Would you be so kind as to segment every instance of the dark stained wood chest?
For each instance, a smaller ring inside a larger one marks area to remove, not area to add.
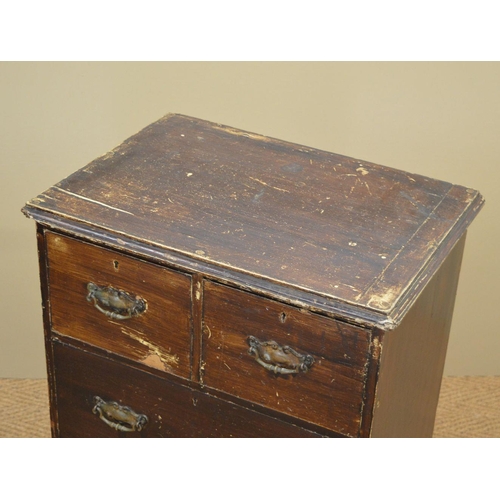
[[[466,231],[484,202],[475,190],[185,116],[169,114],[27,203],[23,213],[36,220],[38,242],[53,436],[62,437],[414,437],[432,435]]]

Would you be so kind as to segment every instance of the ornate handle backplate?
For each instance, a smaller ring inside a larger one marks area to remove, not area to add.
[[[111,319],[124,320],[137,316],[145,312],[147,308],[146,301],[142,298],[131,294],[122,290],[117,289],[110,286],[106,287],[99,286],[89,281],[87,285],[88,294],[87,299],[89,302],[93,301],[96,308],[101,312]]]
[[[148,422],[147,416],[142,414],[138,414],[128,407],[119,405],[117,402],[107,402],[98,396],[94,396],[94,401],[95,405],[92,411],[94,414],[98,414],[100,419],[113,429],[120,431],[127,432],[142,431]]]
[[[247,352],[253,356],[258,363],[266,369],[276,374],[293,374],[301,372],[307,372],[314,362],[314,358],[309,354],[300,354],[289,346],[281,346],[273,340],[262,342],[250,335],[247,339],[250,348]]]

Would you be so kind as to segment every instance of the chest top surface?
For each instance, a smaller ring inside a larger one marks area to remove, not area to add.
[[[250,133],[183,115],[169,114],[128,139],[112,151],[98,158],[27,203],[24,210],[27,215],[56,226],[60,220],[72,221],[81,227],[95,228],[134,241],[138,244],[166,251],[165,255],[177,255],[248,276],[287,290],[288,295],[313,294],[319,303],[332,304],[352,315],[359,313],[373,323],[389,329],[396,325],[482,206],[484,198],[475,190],[359,160]]]

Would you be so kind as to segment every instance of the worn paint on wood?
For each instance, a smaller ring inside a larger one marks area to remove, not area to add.
[[[58,428],[55,435],[59,437],[177,437],[322,437],[316,433],[222,400],[167,380],[60,343],[54,342],[54,363],[58,378],[56,389],[58,405]],[[141,432],[120,432],[110,427],[92,412],[95,396],[129,407],[136,413],[147,415],[148,423]]]
[[[245,132],[182,115],[167,115],[28,203],[24,211],[36,218],[45,213],[56,227],[60,217],[74,221],[76,232],[81,225],[114,234],[118,242],[122,236],[138,243],[137,250],[163,249],[166,261],[175,262],[175,255],[221,269],[250,277],[265,288],[284,289],[290,301],[300,301],[303,293],[314,294],[308,303],[326,304],[348,319],[364,317],[385,329],[395,328],[446,255],[442,250],[453,246],[482,205],[483,199],[477,191],[421,176]]]
[[[204,384],[258,404],[325,427],[348,436],[355,436],[359,433],[366,374],[365,367],[369,359],[370,332],[364,329],[339,322],[222,285],[206,282],[204,287],[203,344]],[[281,346],[288,346],[302,354],[313,356],[314,364],[306,373],[279,375],[262,367],[249,352],[248,336],[255,336],[261,341],[272,341]]]
[[[48,274],[51,308],[51,328],[62,335],[75,338],[150,366],[188,378],[191,376],[191,280],[189,276],[179,273],[48,231],[46,237],[48,248]],[[108,317],[87,300],[87,285],[89,281],[104,286],[111,286],[142,297],[147,303],[147,309],[142,315],[121,321]]]
[[[52,425],[54,436],[114,436],[118,433],[91,412],[95,395],[152,417],[149,426],[135,435],[156,437],[345,436],[430,436],[439,389],[465,232],[484,202],[475,190],[178,115],[168,115],[28,203],[23,212],[37,221]],[[257,357],[258,341],[269,343]]]

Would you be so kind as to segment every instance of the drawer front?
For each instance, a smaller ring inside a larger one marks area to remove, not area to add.
[[[50,309],[52,329],[64,336],[72,337],[158,369],[187,378],[191,376],[191,280],[189,276],[106,249],[47,231],[47,240]]]
[[[58,437],[265,437],[321,437],[315,433],[221,400],[142,371],[55,341],[53,348],[53,358],[55,367],[58,431]]]
[[[360,427],[367,362],[369,357],[370,331],[346,324],[229,287],[206,281],[204,285],[203,340],[201,374],[204,384],[241,398],[313,423],[348,436],[357,436]]]

